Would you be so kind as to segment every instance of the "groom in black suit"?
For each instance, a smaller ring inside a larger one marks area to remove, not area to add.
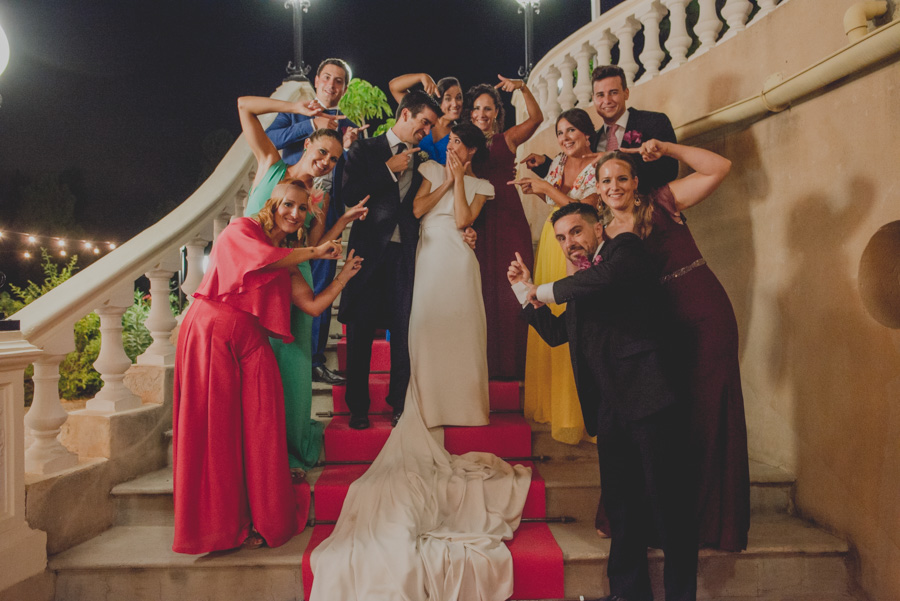
[[[558,210],[551,218],[556,236],[568,260],[583,270],[557,282],[537,287],[530,283],[528,269],[517,260],[510,266],[508,277],[521,302],[535,301],[524,306],[523,315],[551,347],[568,343],[575,379],[587,433],[596,435],[604,501],[612,533],[608,570],[611,598],[626,601],[648,601],[653,599],[648,572],[647,550],[651,531],[658,537],[665,554],[666,601],[692,601],[696,600],[697,538],[693,514],[693,478],[686,460],[687,436],[686,409],[676,376],[670,371],[665,340],[665,314],[661,300],[658,279],[639,237],[632,233],[622,233],[600,246],[602,230],[596,209],[586,204],[572,203]],[[556,317],[543,302],[567,303],[565,313]]]
[[[440,108],[431,96],[420,91],[406,93],[397,110],[395,125],[383,135],[357,141],[349,148],[343,173],[342,198],[346,206],[353,206],[369,195],[367,220],[355,223],[351,229],[348,249],[365,258],[362,268],[342,292],[338,319],[347,325],[347,390],[346,401],[351,412],[350,427],[363,430],[369,426],[368,411],[370,404],[368,384],[372,343],[376,329],[390,330],[391,374],[387,401],[392,407],[394,425],[402,412],[410,374],[410,365],[407,341],[419,223],[412,210],[413,201],[422,178],[418,171],[419,160],[417,143],[430,132],[440,113]]]
[[[618,65],[606,65],[594,69],[592,73],[592,102],[597,113],[605,123],[591,136],[591,148],[595,153],[622,148],[638,148],[643,143],[653,139],[671,142],[676,142],[674,130],[668,117],[664,113],[627,108],[627,103],[630,93],[624,71]],[[672,181],[678,176],[678,161],[670,157],[665,157],[649,163],[637,161],[637,171],[640,193],[647,193]],[[551,159],[545,155],[532,154],[523,161],[538,177],[546,177]],[[615,133],[612,141],[609,134],[611,129]]]

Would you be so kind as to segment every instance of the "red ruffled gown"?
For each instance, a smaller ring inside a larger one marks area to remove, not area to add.
[[[691,405],[691,439],[697,457],[699,537],[700,547],[712,547],[730,551],[746,549],[750,517],[750,494],[747,437],[738,353],[738,335],[736,319],[730,300],[720,282],[705,263],[687,270],[703,258],[687,226],[676,213],[671,193],[667,185],[655,192],[656,207],[651,234],[645,240],[646,247],[664,278],[663,289],[675,314],[680,373],[686,376]]]
[[[254,527],[272,548],[287,542],[297,531],[296,500],[291,481],[285,439],[285,412],[280,374],[268,337],[278,337],[290,343],[291,282],[288,269],[262,271],[262,268],[288,255],[291,249],[273,247],[259,224],[250,218],[240,218],[226,228],[215,242],[208,271],[181,326],[176,357],[173,416],[173,463],[175,526],[173,551],[196,554],[239,547]]]
[[[494,134],[487,162],[473,168],[477,177],[489,180],[495,191],[494,198],[486,202],[474,225],[477,235],[475,253],[479,262],[487,327],[487,351],[489,378],[501,380],[524,380],[525,355],[527,339],[527,323],[519,317],[521,307],[510,290],[506,275],[510,262],[515,259],[515,252],[519,252],[529,270],[533,269],[534,259],[532,236],[517,189],[507,183],[516,177],[515,154],[510,151],[503,134]]]

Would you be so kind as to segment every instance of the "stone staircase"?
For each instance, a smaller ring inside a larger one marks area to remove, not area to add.
[[[192,601],[291,601],[303,599],[302,560],[314,530],[310,527],[281,548],[220,552],[197,557],[172,553],[173,515],[171,467],[116,486],[112,491],[118,511],[115,526],[94,539],[50,558],[49,567],[56,579],[56,599],[63,601],[157,601],[173,599]],[[709,600],[856,601],[851,555],[847,544],[793,514],[794,477],[776,468],[751,461],[751,499],[753,516],[748,549],[740,555],[707,550],[700,554],[699,598]],[[548,426],[531,423],[532,435],[531,455],[550,457],[536,466],[546,488],[546,512],[548,516],[572,516],[576,522],[548,525],[563,553],[565,598],[596,597],[607,594],[605,573],[610,541],[598,537],[592,523],[600,488],[595,446],[585,442],[573,447],[552,440]],[[314,383],[313,413],[333,411],[331,387]],[[651,573],[657,598],[662,600],[662,553],[651,550]],[[315,517],[316,483],[324,470],[316,468],[307,475],[314,495],[311,517]],[[329,360],[336,367],[336,344],[332,344]]]

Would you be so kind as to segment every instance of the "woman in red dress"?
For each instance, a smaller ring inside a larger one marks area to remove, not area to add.
[[[474,225],[477,236],[475,252],[480,268],[487,327],[487,349],[489,378],[500,380],[523,380],[528,325],[518,317],[520,307],[506,285],[506,274],[511,254],[518,250],[529,270],[533,267],[533,245],[530,227],[526,219],[519,194],[508,182],[516,178],[516,149],[533,135],[543,120],[543,114],[536,100],[523,80],[500,77],[500,82],[496,87],[485,84],[476,85],[467,92],[465,115],[485,134],[489,151],[488,160],[475,167],[475,176],[490,181],[495,191],[495,198],[487,203]],[[507,92],[521,90],[529,118],[503,132],[504,116],[503,105],[497,87]]]
[[[309,209],[309,191],[300,181],[289,181],[276,186],[270,198],[256,217],[236,219],[215,241],[209,267],[181,326],[176,357],[173,416],[173,466],[175,521],[174,552],[197,554],[242,546],[281,546],[297,532],[296,503],[291,481],[285,437],[285,414],[280,374],[268,338],[272,336],[290,342],[290,304],[316,316],[332,303],[346,282],[356,273],[362,260],[351,253],[343,269],[331,285],[316,297],[297,269],[299,263],[316,258],[336,259],[341,253],[340,243],[330,241],[314,248],[294,246]]]
[[[674,317],[673,326],[678,371],[684,376],[690,403],[691,433],[697,480],[697,510],[700,546],[738,552],[746,548],[750,517],[747,437],[738,354],[738,333],[734,311],[726,292],[703,258],[687,226],[682,211],[701,202],[715,190],[730,170],[731,161],[704,149],[651,140],[628,153],[639,153],[645,162],[669,155],[695,171],[657,190],[647,199],[636,194],[638,181],[629,155],[619,151],[604,156],[597,166],[597,188],[607,211],[606,230],[611,238],[623,231],[632,231],[642,238],[661,275],[661,281]]]

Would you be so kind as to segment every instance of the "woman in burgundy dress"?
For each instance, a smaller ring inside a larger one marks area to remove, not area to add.
[[[499,380],[520,380],[524,378],[525,353],[527,338],[527,324],[517,316],[521,308],[506,283],[506,270],[514,252],[518,251],[529,269],[533,268],[533,245],[530,227],[526,219],[518,191],[507,183],[516,178],[516,149],[533,135],[544,118],[537,101],[522,80],[499,77],[501,82],[495,87],[485,84],[474,86],[467,93],[464,117],[469,119],[486,135],[489,152],[488,160],[475,168],[476,176],[489,181],[494,187],[495,197],[484,207],[474,225],[477,235],[475,253],[479,262],[487,324],[487,350],[489,378]],[[507,92],[521,91],[529,118],[503,132],[504,109],[497,87]]]
[[[359,270],[361,258],[351,256],[331,285],[316,296],[296,268],[299,263],[316,258],[339,258],[341,244],[329,241],[317,247],[297,247],[297,235],[309,209],[309,191],[300,181],[278,184],[257,216],[235,219],[216,240],[207,271],[181,326],[176,357],[173,410],[173,472],[175,521],[173,551],[196,554],[241,547],[280,546],[297,533],[296,501],[289,470],[285,428],[285,409],[280,374],[269,339],[270,335],[291,342],[290,304],[316,316],[331,304],[346,282]]]
[[[691,435],[698,479],[697,500],[700,545],[736,552],[746,548],[749,525],[749,476],[747,439],[738,354],[738,330],[732,306],[724,289],[703,258],[687,226],[682,211],[701,202],[715,190],[730,170],[731,161],[704,149],[651,140],[629,153],[639,153],[645,162],[669,155],[696,171],[655,191],[650,199],[636,195],[637,179],[630,156],[620,151],[603,156],[597,167],[597,187],[606,210],[606,230],[611,238],[623,231],[632,231],[642,237],[661,274],[661,282],[674,315],[673,331],[677,345],[677,369],[684,377],[691,408]]]

